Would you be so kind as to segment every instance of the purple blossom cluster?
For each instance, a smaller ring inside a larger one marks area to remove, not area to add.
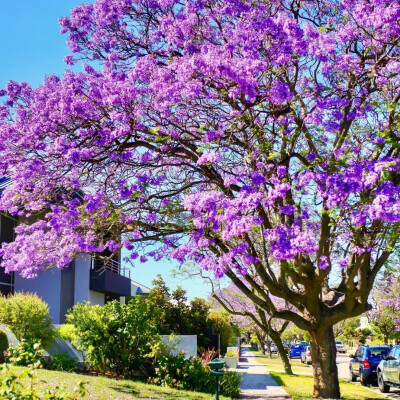
[[[398,1],[362,0],[321,1],[322,7],[302,3],[297,14],[282,0],[272,6],[264,1],[237,0],[100,0],[74,8],[70,16],[59,19],[72,54],[65,58],[68,65],[84,60],[83,72],[48,76],[37,90],[27,84],[11,81],[0,94],[5,98],[0,110],[0,174],[11,177],[13,183],[2,192],[0,209],[20,218],[15,241],[2,246],[2,267],[30,276],[49,263],[63,268],[80,252],[117,251],[124,245],[131,251],[130,258],[142,261],[171,257],[183,262],[191,259],[220,278],[225,274],[244,275],[255,266],[280,265],[288,261],[297,272],[304,256],[319,273],[357,264],[357,260],[367,252],[373,261],[391,247],[400,218],[400,167],[398,115],[400,10]],[[145,244],[158,245],[157,250],[144,251]]]

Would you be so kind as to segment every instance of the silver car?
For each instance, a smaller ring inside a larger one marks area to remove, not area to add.
[[[397,345],[392,347],[386,357],[382,359],[377,367],[377,374],[378,386],[381,392],[385,393],[389,392],[391,386],[398,388],[400,387],[400,346]]]
[[[336,344],[336,349],[338,353],[346,353],[346,345],[341,341],[336,340],[335,342]]]
[[[305,363],[309,365],[312,363],[311,356],[311,351],[310,346],[306,346],[301,354],[300,358],[302,363]]]

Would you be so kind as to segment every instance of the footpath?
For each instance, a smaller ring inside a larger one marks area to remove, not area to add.
[[[291,398],[285,390],[279,385],[276,382],[268,372],[265,366],[259,363],[253,353],[248,348],[244,347],[241,352],[239,365],[236,372],[243,373],[243,379],[240,386],[242,389],[241,399],[262,400],[290,400]]]

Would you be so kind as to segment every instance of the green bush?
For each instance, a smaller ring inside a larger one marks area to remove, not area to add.
[[[237,352],[233,350],[229,350],[226,354],[226,357],[237,357]]]
[[[240,389],[240,384],[242,379],[241,375],[233,371],[229,371],[225,370],[222,378],[220,381],[220,390],[222,395],[233,398],[239,398],[241,390]]]
[[[93,369],[102,372],[115,372],[126,377],[134,375],[137,370],[150,365],[150,359],[153,355],[153,350],[160,341],[157,335],[155,317],[156,313],[153,307],[145,303],[139,298],[133,298],[128,304],[122,305],[118,301],[108,302],[103,306],[93,305],[89,303],[79,303],[70,311],[67,317],[67,322],[74,325],[76,336],[73,343],[85,353],[85,359]]]
[[[34,364],[41,364],[42,360],[42,352],[40,349],[40,343],[32,339],[27,340],[23,338],[20,343],[14,346],[10,344],[5,356],[5,361],[14,365],[27,366]]]
[[[56,333],[56,336],[60,337],[61,339],[70,341],[72,343],[75,339],[76,335],[76,331],[74,325],[72,324],[62,324],[58,329]]]
[[[3,400],[75,400],[85,398],[85,387],[83,382],[79,382],[77,386],[71,390],[62,386],[57,386],[54,390],[37,388],[37,381],[36,366],[31,366],[30,368],[18,373],[10,369],[8,365],[4,364],[3,368],[0,372],[0,398]],[[41,380],[42,384],[47,382]]]
[[[63,371],[67,371],[69,372],[74,371],[77,367],[78,364],[76,359],[71,357],[65,352],[63,353],[56,353],[52,356],[51,360],[46,367],[47,368],[51,370]]]
[[[173,355],[167,354],[162,356],[158,359],[155,378],[150,378],[149,382],[157,385],[186,390],[196,390],[196,391],[209,393],[212,389],[209,369],[207,365],[202,363],[200,359],[193,357],[189,359],[185,359],[185,352],[181,352],[177,355]]]
[[[50,343],[54,337],[54,331],[51,325],[52,321],[49,315],[49,308],[47,304],[35,294],[14,293],[14,295],[6,297],[0,295],[0,322],[12,331],[18,340],[25,339],[33,339],[40,342],[45,345]]]
[[[215,377],[210,374],[210,370],[207,364],[202,363],[200,359],[193,357],[189,359],[185,359],[185,354],[182,352],[177,355],[163,355],[158,359],[156,371],[156,377],[149,379],[149,383],[178,389],[189,390],[213,394],[215,391]],[[231,371],[224,371],[224,375],[220,381],[220,391],[222,395],[233,398],[238,398],[240,393],[240,388],[241,376],[235,372]]]
[[[3,330],[0,330],[0,363],[3,363],[5,359],[5,354],[4,354],[7,350],[9,345],[8,338],[6,334]]]

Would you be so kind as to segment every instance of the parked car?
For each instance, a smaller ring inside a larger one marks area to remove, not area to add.
[[[306,346],[302,352],[300,358],[302,363],[310,364],[312,363],[311,356],[311,351],[310,346]]]
[[[271,343],[270,347],[271,351],[271,353],[277,353],[278,351],[278,349],[275,343]]]
[[[377,374],[378,386],[381,392],[385,393],[389,392],[391,386],[400,387],[400,346],[398,345],[392,347],[386,357],[381,360],[377,368]]]
[[[305,346],[304,346],[300,344],[295,344],[294,346],[293,344],[289,350],[289,358],[301,357],[301,354],[304,349]]]
[[[336,348],[337,352],[342,353],[346,353],[346,345],[341,341],[336,340],[335,342],[336,344]]]
[[[351,358],[349,367],[350,371],[350,377],[353,382],[359,377],[362,385],[365,385],[377,379],[377,367],[381,360],[385,358],[388,354],[390,350],[390,346],[382,346],[374,345],[372,346],[364,345],[359,347],[354,355],[350,355],[350,359]]]

